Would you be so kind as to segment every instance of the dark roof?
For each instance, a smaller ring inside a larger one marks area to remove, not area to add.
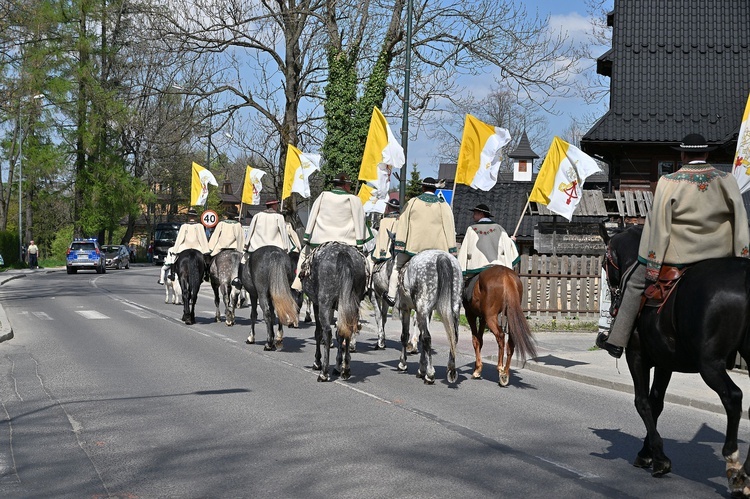
[[[527,159],[535,159],[540,157],[531,149],[531,146],[525,130],[517,146],[514,151],[508,154],[508,157],[512,158]]]
[[[613,12],[607,17],[612,26],[612,48],[598,59],[598,72],[611,77],[610,109],[582,139],[581,143],[605,141],[612,142],[676,143],[689,132],[702,133],[710,143],[723,144],[736,138],[750,87],[750,31],[746,28],[750,15],[750,3],[746,0],[725,0],[721,2],[708,2],[704,0],[662,1],[629,1],[615,0]]]

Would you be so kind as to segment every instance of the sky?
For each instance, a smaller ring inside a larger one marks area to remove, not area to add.
[[[540,16],[550,16],[549,24],[551,28],[567,33],[572,40],[584,40],[590,28],[590,22],[586,10],[586,6],[583,0],[525,0],[524,4],[529,12],[538,11]],[[558,115],[545,114],[548,120],[549,138],[550,143],[553,135],[559,135],[570,126],[572,117],[580,119],[585,116],[593,114],[599,116],[605,112],[608,104],[608,99],[597,105],[589,105],[579,98],[555,99],[554,106]],[[407,150],[407,164],[410,171],[415,161],[422,176],[437,176],[440,159],[434,156],[434,143],[423,134],[415,139],[410,140]],[[587,71],[595,73],[595,60],[587,61]],[[592,50],[597,57],[606,51],[607,47]],[[543,157],[546,151],[538,150],[535,146],[535,152]],[[611,0],[608,5],[611,9]],[[472,85],[475,90],[477,85]],[[392,126],[398,125],[391,122]]]

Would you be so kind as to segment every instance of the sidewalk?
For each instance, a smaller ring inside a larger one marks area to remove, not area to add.
[[[518,358],[513,359],[512,366],[515,371],[524,369],[587,384],[633,394],[632,382],[625,357],[615,360],[605,351],[593,348],[596,332],[536,332],[535,336],[538,356],[522,365]],[[707,387],[698,374],[674,373],[670,382],[665,401],[724,414],[724,409],[717,394]],[[459,363],[473,363],[474,353],[469,328],[461,326],[459,333]],[[362,305],[363,337],[369,344],[377,332],[372,307],[366,299]],[[497,345],[491,333],[487,331],[482,352],[485,368],[497,362]],[[430,325],[434,345],[443,351],[447,346],[447,340],[441,321],[432,321]],[[0,274],[0,285],[33,272],[62,270],[59,268],[33,270],[10,270]],[[729,375],[745,394],[750,394],[750,383],[747,371],[729,371]],[[0,342],[13,338],[13,331],[0,302]],[[386,338],[390,341],[400,338],[400,321],[389,317],[386,326]],[[439,364],[446,361],[439,356],[434,359]]]
[[[606,351],[593,348],[597,332],[535,332],[534,336],[536,340],[538,357],[523,364],[515,356],[512,362],[512,370],[516,371],[524,369],[591,385],[633,394],[633,384],[625,356],[618,360],[610,356]],[[699,374],[674,373],[667,391],[666,402],[678,404],[724,414],[725,411],[717,394],[704,383]],[[491,332],[486,332],[482,352],[485,371],[489,364],[497,364],[497,344]],[[469,327],[460,326],[458,348],[459,356],[469,356],[473,365],[474,354]],[[431,321],[430,328],[434,344],[443,351],[447,346],[447,340],[442,323],[438,321]],[[376,334],[375,320],[369,304],[366,300],[362,309],[363,330],[367,335]],[[747,371],[733,370],[728,374],[746,395],[750,392],[750,383]],[[386,338],[390,340],[400,338],[400,321],[389,317],[386,326]],[[446,362],[439,356],[433,359],[438,364]],[[458,359],[465,364],[466,359]],[[511,374],[511,386],[514,379]]]

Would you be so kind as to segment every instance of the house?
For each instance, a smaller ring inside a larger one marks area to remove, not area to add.
[[[653,189],[659,177],[680,168],[680,154],[673,149],[687,133],[701,133],[709,143],[719,147],[708,156],[711,163],[727,172],[731,169],[740,123],[750,88],[750,31],[746,28],[750,15],[750,3],[746,0],[725,0],[721,2],[707,2],[703,0],[657,1],[633,0],[615,0],[613,9],[607,16],[607,23],[612,29],[612,47],[597,60],[597,73],[610,78],[610,108],[580,140],[582,151],[609,163],[613,189]]]

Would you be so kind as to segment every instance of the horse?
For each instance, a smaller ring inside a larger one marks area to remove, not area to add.
[[[235,322],[235,312],[239,297],[239,293],[232,294],[231,281],[238,276],[239,266],[242,253],[233,249],[224,249],[217,254],[213,259],[209,268],[210,282],[214,293],[215,315],[216,322],[221,322],[220,305],[220,293],[225,306],[225,322],[227,326],[233,326]]]
[[[311,256],[309,272],[302,279],[303,290],[312,302],[316,326],[315,331],[316,349],[313,370],[320,370],[318,382],[329,381],[329,362],[332,337],[332,326],[334,318],[334,311],[339,311],[336,323],[338,340],[338,347],[335,370],[345,380],[350,378],[350,343],[359,326],[359,315],[360,303],[364,296],[366,286],[367,274],[365,258],[355,247],[340,242],[328,242],[318,247]],[[325,349],[321,359],[321,342]]]
[[[446,332],[450,347],[447,369],[447,378],[450,383],[455,383],[457,379],[456,363],[456,347],[458,339],[458,325],[461,302],[462,273],[456,258],[444,250],[425,250],[410,259],[401,271],[399,286],[398,306],[402,322],[402,330],[401,339],[402,347],[398,370],[404,372],[408,370],[406,362],[411,310],[415,310],[417,323],[422,344],[422,348],[417,377],[424,379],[425,384],[434,384],[435,372],[432,362],[431,338],[428,326],[433,311],[438,310]]]
[[[524,315],[521,303],[523,289],[521,280],[516,272],[509,268],[501,265],[495,265],[480,272],[475,280],[471,280],[464,294],[463,303],[466,315],[472,334],[472,341],[475,353],[475,367],[471,379],[481,379],[482,366],[481,350],[483,343],[483,335],[487,326],[494,335],[499,348],[497,369],[499,373],[499,385],[503,387],[508,385],[510,377],[510,364],[516,345],[524,362],[528,356],[534,358],[537,354],[531,331]],[[506,328],[500,328],[499,318],[501,314],[506,318]],[[508,337],[506,349],[506,333]]]
[[[375,309],[375,319],[378,332],[378,337],[375,349],[385,349],[385,326],[388,316],[389,306],[387,302],[383,299],[383,295],[388,289],[390,274],[394,264],[394,259],[391,255],[389,259],[376,263],[373,267],[370,281],[369,298]],[[407,345],[407,353],[412,354],[418,352],[418,334],[412,334]]]
[[[258,315],[257,308],[259,303],[265,320],[268,338],[263,350],[272,351],[282,346],[283,338],[283,323],[294,327],[298,326],[298,309],[292,294],[291,285],[294,278],[294,270],[291,266],[290,260],[286,251],[276,246],[269,245],[261,247],[252,252],[245,252],[246,261],[240,279],[244,288],[249,293],[251,304],[251,332],[246,341],[247,345],[255,343],[255,325]],[[278,315],[278,333],[275,337],[273,326]],[[233,297],[235,301],[240,292],[239,288],[233,288]]]
[[[747,474],[750,469],[750,456],[741,464],[737,441],[742,408],[742,393],[728,375],[726,370],[733,367],[737,353],[747,362],[750,357],[750,260],[743,258],[722,258],[702,261],[691,266],[685,271],[679,283],[661,308],[645,306],[637,321],[637,327],[625,349],[626,358],[634,384],[635,406],[647,430],[643,445],[634,462],[635,467],[651,468],[653,476],[659,477],[671,472],[671,462],[663,450],[663,441],[657,429],[657,421],[663,409],[665,393],[673,372],[699,373],[706,384],[718,394],[727,414],[727,428],[722,453],[725,458],[729,490],[734,495],[750,496],[750,481]],[[614,317],[621,300],[622,288],[626,281],[626,270],[636,261],[641,233],[640,229],[627,229],[607,239],[607,252],[604,265],[612,295],[611,313]],[[650,370],[654,367],[654,379],[649,392]]]
[[[176,259],[176,255],[172,251],[174,247],[170,247],[164,260],[164,264],[161,269],[159,283],[163,283],[165,287],[165,303],[182,304],[182,291],[178,279],[169,279],[168,276],[170,266],[174,264]]]
[[[194,311],[205,268],[205,263],[203,255],[199,250],[193,249],[188,249],[181,252],[177,255],[176,265],[179,282],[182,292],[183,305],[184,309],[182,319],[185,324],[190,325],[195,324],[195,316]]]

